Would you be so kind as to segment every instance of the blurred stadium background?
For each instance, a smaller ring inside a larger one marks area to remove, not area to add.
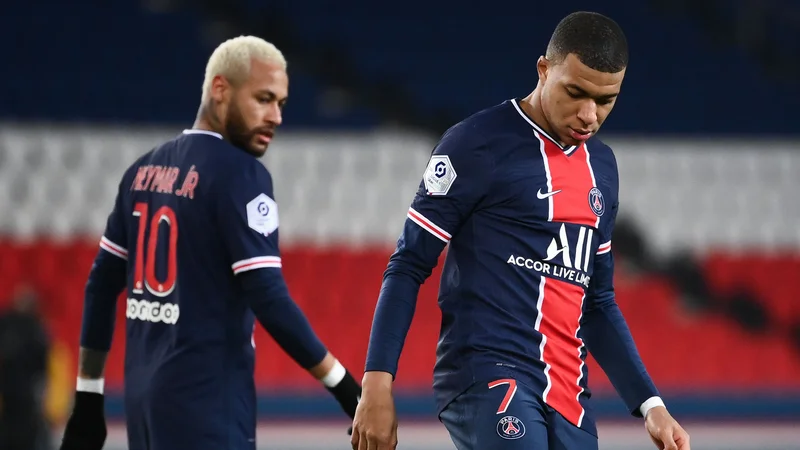
[[[373,311],[384,268],[429,154],[440,133],[466,115],[509,98],[525,96],[536,84],[535,64],[557,22],[567,13],[584,8],[609,14],[625,28],[631,47],[631,63],[620,100],[601,135],[616,149],[621,173],[622,207],[615,238],[618,300],[648,367],[673,413],[693,433],[694,449],[800,449],[800,128],[795,120],[800,100],[800,3],[796,0],[668,0],[540,3],[496,0],[489,6],[467,2],[407,0],[401,4],[366,1],[120,0],[70,2],[36,0],[8,4],[0,20],[5,66],[0,101],[0,296],[5,311],[34,294],[49,337],[49,359],[42,402],[56,436],[65,419],[74,386],[84,283],[122,172],[136,156],[193,124],[206,60],[219,41],[241,34],[255,34],[275,42],[289,58],[290,98],[283,125],[265,160],[274,175],[281,212],[284,270],[293,294],[325,342],[353,371],[362,370]],[[256,337],[262,425],[259,449],[347,449],[346,422],[334,401],[259,329]],[[435,302],[438,274],[424,286],[397,377],[401,449],[453,449],[435,416],[429,387],[440,316]],[[630,418],[600,369],[592,361],[590,378],[601,422],[602,449],[652,449],[638,421]],[[119,325],[107,371],[108,412],[113,423],[108,448],[126,449],[121,402],[124,308],[120,308]]]

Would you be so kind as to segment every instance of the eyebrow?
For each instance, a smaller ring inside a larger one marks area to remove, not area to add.
[[[275,99],[279,101],[284,103],[288,100],[288,96],[281,98],[280,98],[272,91],[268,89],[263,89],[256,92],[256,95],[266,95],[273,99]]]
[[[597,96],[593,96],[583,89],[578,86],[574,84],[569,84],[564,87],[577,91],[577,94],[580,95],[593,98],[597,100],[609,100],[617,96],[618,96],[619,92]]]

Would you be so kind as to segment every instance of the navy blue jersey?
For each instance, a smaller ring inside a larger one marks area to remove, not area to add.
[[[618,204],[618,174],[615,158],[610,148],[594,137],[580,146],[564,148],[526,116],[514,99],[473,115],[447,131],[434,150],[408,214],[404,229],[385,275],[367,361],[367,370],[397,371],[397,359],[407,327],[386,325],[404,316],[398,312],[433,269],[442,250],[448,245],[438,295],[442,318],[434,375],[434,389],[440,410],[474,383],[511,378],[536,390],[543,401],[574,424],[596,434],[588,400],[587,348],[593,352],[635,415],[640,404],[657,393],[645,371],[614,299],[611,241]]]
[[[200,428],[217,424],[233,433],[254,438],[255,411],[253,313],[243,298],[237,275],[255,269],[277,270],[282,266],[278,244],[278,213],[269,172],[257,159],[225,141],[216,133],[188,129],[181,135],[159,146],[138,159],[123,176],[115,206],[100,244],[103,250],[126,260],[127,312],[125,372],[126,401],[135,403],[170,405],[176,417],[187,416]]]

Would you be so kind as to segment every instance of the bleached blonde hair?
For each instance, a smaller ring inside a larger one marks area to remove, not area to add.
[[[253,59],[276,65],[285,70],[287,66],[287,62],[281,51],[273,44],[255,36],[238,36],[221,43],[214,51],[207,62],[202,90],[202,103],[206,102],[211,90],[212,81],[217,74],[223,76],[234,86],[244,82],[249,74],[251,63]]]

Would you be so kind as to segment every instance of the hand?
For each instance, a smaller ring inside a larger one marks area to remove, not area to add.
[[[102,394],[83,392],[76,392],[73,410],[67,422],[59,450],[102,450],[107,436],[107,429],[104,414],[104,398]]]
[[[397,435],[397,418],[391,389],[392,385],[392,375],[384,372],[367,372],[362,381],[363,393],[355,414],[351,443],[353,450],[395,450],[398,442]]]
[[[662,406],[658,406],[651,409],[647,414],[645,421],[645,427],[654,443],[659,450],[690,450],[690,439],[688,434],[668,412],[666,408]]]

